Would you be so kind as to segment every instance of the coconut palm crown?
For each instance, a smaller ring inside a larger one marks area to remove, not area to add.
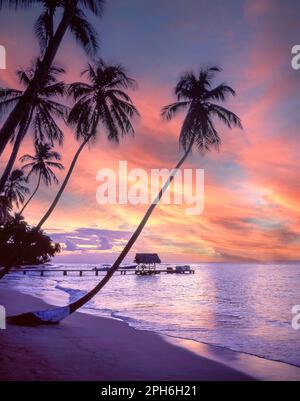
[[[194,72],[187,72],[181,76],[175,88],[174,93],[177,98],[177,101],[162,108],[162,117],[170,121],[179,111],[187,110],[180,132],[179,138],[179,142],[185,152],[191,147],[196,146],[201,153],[211,150],[214,146],[217,150],[222,142],[215,126],[214,119],[216,117],[229,128],[237,127],[242,128],[241,122],[238,116],[229,110],[223,107],[219,104],[227,100],[230,95],[235,96],[236,92],[231,87],[224,83],[222,83],[215,87],[212,87],[212,82],[217,72],[222,70],[218,67],[211,67],[207,68],[201,68],[198,74],[194,74]]]
[[[22,165],[22,171],[28,171],[27,179],[33,174],[40,176],[45,185],[48,186],[53,182],[57,184],[58,180],[52,169],[64,170],[64,166],[59,162],[61,160],[61,156],[58,152],[54,151],[49,143],[42,143],[38,142],[35,147],[36,151],[35,155],[25,154],[20,159],[21,163],[28,162]]]
[[[49,143],[43,143],[37,142],[35,145],[36,152],[34,156],[27,154],[23,155],[20,159],[21,162],[28,162],[23,165],[22,170],[28,172],[27,178],[34,174],[38,177],[37,184],[34,190],[29,198],[26,202],[22,209],[20,210],[19,215],[23,213],[25,209],[37,192],[42,181],[46,186],[50,186],[53,182],[58,184],[58,179],[52,169],[64,170],[64,166],[59,162],[61,160],[61,156],[58,152],[54,151]]]
[[[121,137],[128,133],[134,134],[134,129],[130,121],[134,116],[139,114],[130,97],[124,90],[136,89],[136,83],[132,78],[128,77],[124,67],[118,64],[106,64],[101,58],[94,64],[88,64],[87,68],[82,72],[82,76],[87,77],[88,82],[76,82],[70,85],[69,89],[69,93],[74,99],[75,103],[70,112],[68,122],[77,127],[77,140],[81,137],[86,138],[86,135],[90,135],[95,138],[97,131],[96,127],[100,124],[106,129],[108,139],[118,143]]]
[[[119,142],[120,138],[129,133],[134,135],[134,130],[131,119],[139,114],[126,90],[131,89],[135,89],[136,83],[132,78],[128,77],[124,67],[118,64],[107,64],[101,58],[93,64],[88,64],[87,68],[83,71],[82,75],[87,77],[87,82],[77,82],[70,85],[69,89],[69,93],[74,99],[75,103],[72,108],[69,115],[68,122],[75,127],[76,136],[77,140],[81,142],[74,156],[65,178],[54,200],[46,213],[36,227],[40,229],[45,222],[51,215],[62,195],[68,183],[80,155],[85,146],[92,141],[96,139],[102,128],[106,131],[107,137],[109,141]]]
[[[13,170],[8,179],[5,186],[4,190],[4,194],[10,203],[15,203],[17,207],[24,202],[25,198],[25,195],[29,193],[29,189],[26,185],[28,180],[24,173],[21,169],[17,169]]]
[[[96,54],[98,44],[96,32],[91,24],[85,14],[86,10],[99,17],[102,15],[104,0],[0,0],[0,10],[4,5],[17,7],[22,6],[27,7],[40,4],[44,7],[43,11],[35,26],[35,32],[41,44],[41,61],[30,83],[10,113],[0,130],[0,155],[2,154],[8,143],[11,140],[18,125],[29,118],[30,112],[38,91],[43,87],[46,78],[53,63],[59,48],[67,31],[71,32],[88,53],[92,55]],[[5,183],[3,179],[0,183],[0,192],[2,192]]]
[[[57,98],[65,96],[65,85],[63,81],[58,79],[60,75],[66,73],[62,67],[55,66],[50,69],[46,79],[45,84],[39,91],[32,107],[29,119],[29,125],[32,129],[34,136],[34,142],[38,141],[42,142],[46,139],[50,141],[52,145],[57,142],[61,145],[64,137],[63,132],[57,123],[56,118],[66,119],[68,108],[63,104],[57,101]],[[0,88],[0,117],[10,109],[14,107],[24,93],[21,89]],[[33,78],[36,69],[41,61],[37,60],[36,65],[28,69],[19,69],[17,73],[21,85],[27,88]]]

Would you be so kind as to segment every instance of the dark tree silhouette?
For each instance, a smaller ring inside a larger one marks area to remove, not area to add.
[[[170,119],[181,109],[187,109],[180,133],[179,138],[180,144],[184,151],[183,156],[149,208],[140,223],[117,259],[104,277],[94,288],[81,298],[67,306],[48,311],[35,312],[31,312],[9,318],[12,323],[23,325],[29,325],[50,324],[57,323],[72,313],[85,304],[99,292],[111,278],[122,262],[138,238],[156,206],[167,188],[172,181],[177,171],[182,165],[195,146],[202,154],[214,148],[219,148],[220,142],[220,138],[213,121],[215,116],[229,128],[236,126],[242,128],[239,117],[230,111],[224,108],[215,102],[223,102],[227,99],[228,95],[235,95],[234,90],[227,85],[222,84],[212,89],[212,81],[215,75],[220,69],[216,67],[211,68],[201,69],[197,76],[192,72],[184,74],[180,79],[175,89],[175,94],[177,98],[177,102],[164,107],[162,110],[163,117]]]
[[[58,50],[64,37],[65,33],[69,30],[77,40],[90,55],[96,54],[97,46],[97,37],[95,31],[85,15],[84,10],[87,10],[99,17],[102,15],[104,0],[18,0],[0,0],[0,9],[5,5],[18,7],[19,6],[30,6],[39,4],[43,6],[43,11],[35,25],[35,32],[39,40],[42,45],[47,45],[45,49],[42,48],[42,59],[29,85],[8,116],[0,131],[0,155],[2,154],[6,146],[13,136],[17,126],[23,122],[28,120],[30,113],[38,92],[44,86],[44,82],[53,63]]]
[[[40,229],[55,208],[70,178],[80,154],[86,145],[96,138],[99,132],[98,128],[102,127],[108,132],[108,141],[113,141],[118,143],[121,137],[128,133],[134,134],[134,130],[130,120],[138,113],[129,96],[124,90],[136,88],[135,81],[127,76],[123,67],[119,65],[108,65],[101,59],[94,65],[88,64],[88,68],[81,73],[89,78],[87,83],[77,82],[70,85],[69,92],[74,99],[75,103],[69,115],[69,123],[76,126],[76,139],[82,141],[72,161],[68,172],[54,200],[46,213],[37,226]]]
[[[48,262],[56,253],[60,252],[60,245],[52,241],[49,236],[48,236],[41,231],[31,227],[23,220],[19,219],[13,219],[3,226],[0,226],[0,266],[5,267],[0,272],[0,279],[9,271],[12,266],[18,266],[30,264],[39,264]]]
[[[5,195],[0,195],[0,226],[2,226],[12,220],[11,212],[12,210],[12,205],[11,203]]]
[[[6,183],[4,190],[4,194],[10,204],[16,203],[15,204],[18,208],[19,205],[24,203],[25,195],[29,193],[29,190],[26,184],[27,184],[28,180],[24,173],[21,169],[14,169],[10,175]]]
[[[18,154],[20,146],[26,134],[30,128],[33,135],[34,142],[41,142],[48,140],[53,145],[56,141],[61,145],[63,142],[64,134],[56,122],[56,118],[65,119],[67,115],[68,108],[54,99],[64,96],[65,92],[65,85],[63,81],[59,81],[58,77],[65,72],[63,68],[54,66],[50,68],[49,72],[43,86],[38,92],[29,116],[27,120],[21,122],[16,138],[12,138],[14,141],[13,148],[6,166],[0,180],[0,192],[2,191],[9,175],[12,170]],[[3,88],[5,89],[0,89],[0,116],[17,103],[24,92],[20,90]],[[29,86],[34,76],[35,68],[31,68],[28,70],[20,69],[17,73],[21,84],[26,88]]]
[[[46,186],[50,186],[53,182],[58,184],[58,180],[53,170],[54,169],[62,170],[64,169],[63,165],[59,161],[61,160],[61,156],[58,152],[54,151],[49,143],[43,143],[37,142],[35,147],[36,153],[34,156],[27,154],[20,158],[21,163],[28,162],[22,166],[22,171],[28,171],[27,179],[28,177],[28,180],[33,173],[38,177],[37,184],[34,190],[18,214],[22,215],[25,209],[37,192],[39,188],[42,181]]]

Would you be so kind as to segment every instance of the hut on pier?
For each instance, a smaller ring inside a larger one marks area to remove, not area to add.
[[[137,253],[135,257],[134,262],[138,264],[136,273],[139,274],[145,274],[143,275],[152,274],[156,274],[156,265],[161,263],[161,261],[157,253]]]

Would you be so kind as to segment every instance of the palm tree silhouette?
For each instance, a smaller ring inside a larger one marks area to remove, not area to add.
[[[69,90],[69,94],[74,98],[75,103],[69,115],[69,123],[76,126],[76,135],[77,139],[82,141],[72,161],[68,172],[54,200],[46,213],[37,226],[39,230],[49,217],[57,204],[70,178],[80,154],[86,145],[91,141],[96,139],[98,132],[98,127],[101,126],[105,128],[108,134],[108,141],[119,142],[120,137],[128,133],[134,134],[134,130],[130,120],[138,113],[130,98],[124,89],[134,89],[136,85],[135,81],[127,76],[124,68],[120,65],[109,65],[100,59],[94,65],[88,64],[87,69],[82,72],[82,75],[87,76],[88,83],[78,82],[71,84]]]
[[[221,70],[217,67],[201,69],[197,76],[192,71],[182,75],[175,89],[175,94],[177,98],[176,102],[162,108],[162,116],[169,120],[181,109],[187,109],[180,133],[179,138],[180,145],[184,151],[184,155],[180,160],[164,185],[161,189],[128,242],[112,266],[102,280],[90,291],[81,298],[65,307],[58,308],[49,311],[31,312],[9,318],[11,322],[17,324],[32,325],[57,323],[72,313],[85,304],[98,293],[111,278],[122,262],[138,238],[156,206],[167,188],[173,180],[176,173],[191,152],[193,147],[196,147],[202,154],[214,148],[218,148],[220,144],[220,137],[214,125],[213,119],[216,117],[229,128],[237,127],[242,128],[241,121],[237,115],[215,102],[223,102],[227,99],[228,95],[235,95],[235,91],[228,85],[222,84],[212,88],[212,81],[216,73]]]
[[[42,87],[37,94],[28,118],[22,121],[15,139],[12,151],[7,164],[0,180],[0,193],[3,188],[16,160],[21,143],[30,127],[34,137],[34,141],[42,142],[48,140],[53,145],[56,141],[61,145],[63,142],[64,135],[56,121],[57,118],[66,119],[68,108],[54,99],[64,96],[65,92],[65,85],[63,81],[58,80],[59,76],[65,72],[63,68],[54,66],[51,67]],[[14,89],[4,88],[0,90],[0,116],[4,114],[8,109],[13,107],[17,103],[24,93],[24,91]],[[33,67],[27,70],[21,69],[17,71],[20,83],[24,86],[26,90],[32,81],[36,68]],[[37,65],[40,63],[38,59]]]
[[[12,218],[11,214],[10,214],[12,210],[12,205],[11,203],[5,195],[0,195],[0,226],[2,226],[9,222]],[[0,277],[1,279],[1,274]]]
[[[21,169],[16,169],[14,170],[13,170],[8,179],[5,186],[4,190],[4,194],[5,196],[11,204],[15,203],[17,207],[24,202],[25,198],[25,195],[29,193],[29,189],[26,185],[28,180],[24,173]]]
[[[98,42],[96,32],[88,20],[84,12],[85,9],[99,17],[102,16],[104,0],[0,0],[0,9],[5,5],[18,7],[19,6],[28,6],[39,4],[43,6],[43,11],[35,25],[35,32],[42,46],[46,45],[45,49],[41,48],[42,56],[42,60],[35,72],[34,76],[21,98],[19,99],[0,130],[0,155],[2,154],[9,141],[13,136],[15,130],[21,121],[28,120],[32,106],[40,89],[44,86],[44,82],[53,63],[58,50],[66,32],[69,30],[90,56],[96,53]],[[55,31],[53,29],[56,15],[60,18],[57,22]],[[2,189],[0,185],[0,194]]]
[[[98,1],[92,0],[87,1],[78,1],[71,20],[69,28],[75,38],[85,50],[87,54],[94,55],[98,48],[98,42],[97,33],[93,26],[89,23],[85,14],[78,5],[80,5],[88,9],[98,16],[102,15],[102,10],[103,0]],[[34,29],[35,34],[39,42],[42,53],[44,53],[54,36],[54,20],[56,11],[61,7],[65,7],[64,2],[68,7],[68,2],[59,0],[40,0],[43,5],[43,12],[38,18],[35,24]]]
[[[58,152],[54,151],[49,143],[43,143],[37,142],[35,148],[36,152],[34,156],[26,154],[19,159],[23,163],[29,161],[21,167],[23,171],[29,170],[27,177],[27,180],[33,174],[38,176],[37,184],[35,189],[31,195],[18,214],[21,215],[38,190],[42,181],[46,186],[50,186],[53,182],[58,184],[58,180],[55,174],[52,169],[64,170],[64,166],[59,162],[61,160],[61,156]]]

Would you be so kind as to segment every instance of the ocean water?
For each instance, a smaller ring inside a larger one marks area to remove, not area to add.
[[[148,330],[175,337],[190,339],[269,359],[300,366],[300,331],[292,328],[292,306],[300,304],[300,264],[293,263],[283,264],[243,264],[210,263],[191,265],[195,270],[195,274],[177,274],[171,275],[163,274],[147,277],[116,274],[101,292],[82,309],[83,312],[120,319],[138,329]],[[19,273],[11,273],[0,282],[0,287],[9,286],[24,292],[41,298],[47,302],[57,305],[63,305],[80,297],[101,279],[100,272],[98,278],[92,273],[84,273],[83,277],[78,277],[78,273],[70,273],[65,277],[60,273],[47,273],[45,277],[41,277],[36,273],[30,273],[25,276]],[[91,269],[95,265],[57,264],[45,268],[84,268]]]

